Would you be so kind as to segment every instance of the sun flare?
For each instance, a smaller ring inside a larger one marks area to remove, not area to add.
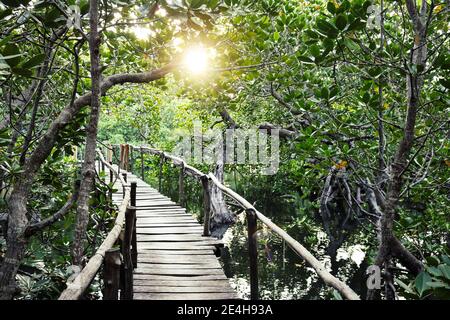
[[[200,74],[204,72],[208,68],[208,64],[209,56],[208,51],[205,47],[201,46],[196,46],[188,48],[184,55],[184,59],[183,60],[184,64],[189,71],[194,74]]]

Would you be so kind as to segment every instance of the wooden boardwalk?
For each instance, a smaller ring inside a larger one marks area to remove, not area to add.
[[[127,172],[127,182],[137,181],[136,203],[138,264],[134,272],[133,283],[135,300],[172,300],[237,299],[237,295],[231,287],[214,252],[220,242],[213,238],[202,236],[203,228],[192,215],[188,214],[184,208],[178,205],[163,195],[133,174]],[[117,180],[114,188],[118,190],[113,195],[113,202],[117,204],[121,202],[123,195],[122,186]]]

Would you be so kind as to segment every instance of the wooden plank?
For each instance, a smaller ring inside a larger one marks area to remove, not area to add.
[[[135,300],[216,300],[221,299],[219,300],[237,299],[236,294],[224,293],[217,293],[213,294],[209,293],[175,293],[177,294],[169,293],[137,293],[133,295]]]
[[[224,274],[204,275],[181,276],[179,275],[164,275],[142,274],[134,274],[134,279],[137,280],[153,281],[153,280],[176,281],[183,281],[190,280],[188,281],[210,280],[228,280],[225,276]]]
[[[143,215],[138,217],[138,220],[143,219],[149,218],[153,218],[158,219],[156,218],[162,219],[160,218],[167,219],[176,219],[181,218],[181,219],[185,218],[191,219],[192,223],[193,222],[199,223],[198,222],[195,218],[188,214],[184,213],[170,213],[164,214],[160,213],[162,214],[149,214]],[[147,223],[152,223],[152,221],[148,221]]]
[[[202,230],[203,229],[199,226],[200,227],[195,226],[185,227],[161,227],[155,228],[143,226],[138,226],[137,229],[137,233],[140,234],[199,234]]]
[[[233,290],[228,286],[211,286],[213,287],[205,286],[134,286],[134,293],[171,293],[169,294],[176,293],[210,293],[214,294],[215,293],[229,293],[234,294]]]
[[[209,256],[213,255],[213,250],[208,249],[200,250],[162,250],[164,249],[159,250],[145,249],[141,249],[141,250],[138,255],[143,254],[148,254],[169,255],[198,255],[209,255]],[[180,257],[180,259],[184,259],[182,258]]]
[[[161,215],[165,215],[169,214],[176,215],[183,214],[189,216],[194,217],[192,214],[188,213],[183,209],[173,208],[166,208],[168,209],[156,210],[139,210],[138,212],[139,216],[148,215],[154,216]]]
[[[157,204],[153,205],[138,206],[137,209],[138,210],[140,211],[145,210],[160,210],[174,209],[178,209],[183,210],[183,208],[176,205],[159,205]]]
[[[136,206],[138,208],[150,208],[158,206],[171,207],[177,207],[181,208],[174,202],[168,201],[164,199],[160,199],[162,200],[157,200],[146,203],[143,202],[145,201],[137,201]]]
[[[134,283],[135,287],[138,286],[167,286],[172,287],[170,286],[185,287],[201,286],[214,287],[221,287],[225,286],[230,287],[229,280],[225,279],[215,280],[161,280],[157,279],[149,280],[136,280],[135,278]]]
[[[143,269],[149,268],[162,269],[160,268],[171,269],[187,269],[185,268],[194,269],[223,269],[218,261],[214,262],[216,263],[212,262],[203,264],[172,264],[150,263],[146,263],[141,261],[141,265]]]
[[[173,234],[171,235],[139,235],[138,238],[141,241],[163,241],[161,242],[168,241],[205,241],[209,243],[223,243],[223,241],[214,238],[204,237],[200,235],[190,235],[192,234],[184,235]]]
[[[200,225],[196,222],[184,222],[180,223],[148,223],[140,226],[147,228],[152,228],[171,227],[197,227]],[[197,232],[196,232],[193,234],[202,234]]]
[[[142,250],[138,256],[138,262],[145,263],[173,264],[201,264],[218,263],[217,258],[213,255],[206,256],[204,255],[184,255],[178,259],[176,259],[171,255],[159,255],[155,254],[151,255],[146,255]]]
[[[180,275],[184,276],[195,275],[222,275],[224,270],[211,268],[212,269],[203,269],[175,268],[171,269],[165,268],[149,268],[141,264],[134,270],[134,274],[140,274],[163,275]]]
[[[143,249],[158,250],[162,249],[163,250],[203,250],[207,249],[214,250],[215,246],[210,244],[204,243],[195,243],[175,242],[137,242],[137,250]]]
[[[158,219],[147,220],[143,221],[138,221],[142,219],[138,219],[137,226],[142,226],[155,224],[165,224],[176,223],[195,224],[199,225],[199,223],[195,220],[189,217],[174,217],[168,216],[170,217],[162,217]]]

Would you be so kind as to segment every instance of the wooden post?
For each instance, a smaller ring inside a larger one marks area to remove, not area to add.
[[[122,169],[123,167],[123,157],[124,149],[123,144],[120,144],[119,146],[120,148],[119,163],[118,167]]]
[[[121,144],[120,147],[120,166],[122,170],[128,171],[129,169],[129,145],[127,144]]]
[[[140,149],[141,165],[141,178],[145,183],[144,170],[144,153],[142,147]]]
[[[131,206],[127,208],[125,218],[125,227],[124,238],[122,247],[123,263],[123,290],[121,290],[121,300],[133,300],[133,266],[131,254],[131,248],[132,236],[134,227],[134,223],[136,216],[136,208]]]
[[[105,165],[102,161],[101,163],[101,170],[104,174],[105,172]],[[106,180],[106,175],[104,179]]]
[[[134,169],[134,165],[133,154],[134,150],[132,145],[129,145],[129,162],[130,170],[129,170],[132,174]]]
[[[137,259],[138,255],[137,250],[137,246],[136,225],[137,219],[136,215],[135,215],[133,223],[133,227],[131,243],[131,256],[133,268],[137,268]],[[130,204],[132,207],[136,207],[136,196],[137,182],[131,182],[130,200]]]
[[[127,173],[125,172],[123,173],[122,174],[123,178],[126,183],[127,181]],[[124,185],[122,186],[123,190],[123,199],[125,195],[125,187]]]
[[[109,169],[109,184],[112,184],[113,182],[113,173],[112,169]],[[111,187],[113,186],[109,187],[109,197],[111,204],[112,202],[112,191],[113,187]],[[114,212],[113,211],[112,205],[110,208],[110,213]],[[112,167],[112,161],[109,161],[109,163]],[[106,177],[105,178],[106,180]]]
[[[120,251],[119,247],[114,249],[110,249],[105,252],[104,264],[103,271],[103,279],[104,285],[103,296],[103,300],[118,300],[118,296],[120,283],[120,270],[121,262]]]
[[[204,221],[203,236],[209,236],[210,234],[210,210],[211,212],[210,203],[210,195],[209,184],[209,180],[208,176],[205,175],[201,177],[201,180],[203,188],[203,215]]]
[[[185,172],[184,163],[183,161],[180,168],[179,179],[179,202],[180,206],[185,207],[185,203],[184,188],[184,174]]]
[[[106,161],[110,162],[108,163],[112,162],[112,146],[111,144],[105,149],[107,149],[106,154]]]
[[[256,300],[259,298],[258,279],[257,253],[257,219],[256,214],[253,209],[248,209],[246,210],[248,229],[248,249],[249,253],[250,275],[250,296],[251,300]]]
[[[160,155],[159,171],[159,175],[158,190],[160,193],[162,190],[162,171],[163,167],[164,155],[162,152]]]

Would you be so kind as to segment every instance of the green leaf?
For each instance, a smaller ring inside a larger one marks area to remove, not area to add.
[[[342,31],[343,30],[346,28],[347,24],[347,17],[345,15],[341,14],[339,14],[336,18],[336,19],[335,23],[338,29]]]
[[[202,6],[202,5],[206,3],[205,2],[204,0],[190,0],[189,3],[189,7],[193,9],[197,9]]]
[[[0,12],[0,20],[1,20],[8,16],[12,13],[12,9],[9,8],[1,11]]]
[[[426,270],[428,273],[434,276],[439,277],[443,275],[441,271],[436,267],[427,267]]]
[[[327,9],[330,13],[335,14],[336,12],[336,7],[334,3],[330,1],[327,4]]]
[[[11,70],[13,74],[15,74],[27,77],[31,77],[33,74],[31,70],[27,69],[20,68],[16,67],[13,67]]]
[[[280,37],[280,33],[279,32],[275,32],[273,35],[274,42],[275,40],[277,42],[278,41]]]
[[[349,38],[345,38],[344,40],[344,44],[349,50],[354,51],[359,51],[360,47],[355,43],[355,41]]]
[[[19,64],[21,59],[20,58],[20,51],[17,45],[13,43],[8,43],[5,47],[2,53],[4,57],[2,58],[5,59],[9,66],[13,67]]]
[[[350,8],[350,4],[348,0],[344,0],[339,6],[338,10],[337,8],[337,13],[340,13],[345,12]]]
[[[440,263],[440,261],[438,257],[434,256],[430,256],[426,258],[427,264],[431,266],[438,266]]]
[[[333,289],[333,296],[335,300],[343,300],[343,299],[340,293],[335,289]]]
[[[445,288],[447,286],[444,282],[440,281],[430,281],[432,282],[427,282],[427,286],[431,288]]]
[[[442,272],[443,276],[449,280],[450,280],[450,267],[449,265],[445,265],[443,264],[438,266],[439,270]]]
[[[219,2],[219,0],[209,0],[208,4],[207,5],[210,9],[214,9],[216,6],[217,8],[217,6]]]
[[[21,64],[21,68],[28,69],[32,68],[40,64],[44,61],[45,57],[45,54],[41,53],[36,55],[25,62]]]
[[[316,45],[315,44],[309,47],[309,52],[316,58],[320,56],[321,52],[320,53],[320,48]]]
[[[13,38],[14,34],[12,32],[11,34],[0,40],[0,47],[1,47],[5,44],[9,43],[9,41]]]
[[[415,291],[409,286],[405,284],[405,283],[397,278],[395,278],[394,281],[396,283],[408,293],[410,294],[417,295]]]
[[[321,18],[316,21],[316,23],[317,29],[323,34],[331,38],[336,38],[339,32],[339,30],[333,25],[324,19],[322,18]]]
[[[15,7],[19,7],[21,3],[20,2],[22,1],[14,0],[0,0],[1,2],[7,6],[17,8]]]
[[[430,288],[427,283],[432,281],[431,277],[430,276],[427,272],[423,271],[416,277],[415,282],[415,284],[416,288],[420,295],[421,296],[422,296],[424,292]]]
[[[323,87],[321,90],[320,94],[321,98],[326,99],[330,98],[329,97],[329,91],[327,87]]]
[[[306,63],[313,64],[314,62],[313,60],[306,56],[302,55],[298,55],[297,58],[301,61]]]

